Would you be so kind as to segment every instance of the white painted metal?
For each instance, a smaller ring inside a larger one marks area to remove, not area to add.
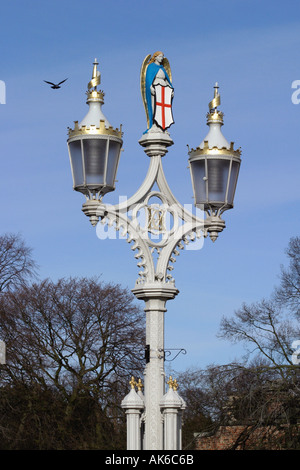
[[[160,405],[162,410],[164,427],[164,450],[180,450],[182,446],[181,424],[182,412],[185,407],[185,403],[176,391],[169,387],[168,392],[164,396],[160,403]]]
[[[172,142],[167,133],[157,132],[143,137],[141,145],[145,148],[145,152],[151,157],[147,176],[137,192],[129,199],[115,206],[106,205],[101,201],[87,201],[83,206],[83,211],[90,217],[93,224],[100,223],[113,226],[127,236],[127,240],[135,254],[140,270],[133,292],[138,299],[144,300],[146,316],[146,344],[150,344],[150,361],[146,364],[144,389],[145,409],[145,428],[144,445],[145,449],[159,450],[164,448],[163,423],[161,408],[161,401],[165,392],[164,352],[164,316],[166,309],[166,301],[174,298],[178,293],[174,280],[171,274],[176,258],[188,242],[207,235],[207,227],[205,221],[197,217],[178,202],[168,186],[162,167],[162,157],[166,152],[166,148]],[[173,226],[163,232],[160,240],[153,240],[149,234],[149,224],[143,227],[136,215],[143,210],[151,210],[151,196],[159,197],[162,202],[161,207],[162,214],[172,213],[173,221]],[[176,434],[181,434],[180,424],[180,418],[176,417]],[[166,429],[170,430],[170,423],[172,418],[168,415]],[[130,414],[131,424],[136,414],[133,410]],[[157,252],[156,261],[153,255],[153,251]],[[156,183],[158,190],[152,189]]]
[[[139,142],[150,159],[150,164],[145,180],[133,196],[117,205],[104,204],[95,194],[87,196],[87,200],[83,205],[82,209],[94,226],[99,223],[113,227],[124,236],[135,254],[139,271],[133,292],[136,297],[145,302],[146,324],[146,344],[150,346],[150,359],[145,368],[144,396],[132,389],[122,402],[122,407],[126,410],[128,431],[127,441],[128,449],[133,450],[145,449],[154,450],[168,449],[176,450],[181,448],[181,426],[182,414],[185,404],[176,391],[172,390],[165,395],[164,347],[164,317],[166,310],[166,302],[174,298],[178,293],[172,273],[173,265],[181,250],[190,242],[209,235],[213,241],[226,226],[219,213],[207,213],[206,219],[198,217],[178,202],[169,187],[163,171],[162,158],[173,143],[169,133],[150,123],[150,127]],[[206,139],[210,146],[228,149],[229,144],[221,132],[221,125],[210,122],[211,126]],[[98,109],[90,103],[90,110],[83,122],[89,124],[96,119],[101,111],[101,98],[97,102]],[[96,86],[100,81],[96,69],[97,61],[95,61],[93,75],[89,88]],[[211,103],[215,109],[220,101],[215,89],[215,98]],[[141,422],[145,423],[145,435],[141,437]],[[144,222],[138,216],[144,212]],[[168,216],[172,223],[167,225]],[[151,202],[155,197],[156,203]]]
[[[142,437],[141,432],[141,413],[144,408],[144,404],[143,400],[140,395],[136,392],[134,388],[131,388],[130,392],[124,399],[121,404],[122,408],[126,409],[127,423],[127,450],[141,450]]]

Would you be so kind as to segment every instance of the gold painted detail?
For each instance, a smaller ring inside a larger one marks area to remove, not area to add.
[[[224,114],[216,108],[221,104],[221,99],[220,95],[218,91],[219,87],[217,82],[214,87],[214,98],[210,101],[208,105],[209,111],[207,114],[207,124],[214,123],[219,123],[223,126],[223,118]]]
[[[132,376],[130,381],[129,382],[129,383],[131,387],[131,389],[134,389],[137,384],[134,377]]]
[[[218,87],[218,83],[216,83],[214,87],[214,97],[210,103],[209,103],[208,107],[210,112],[215,109],[220,105],[221,101],[220,95],[218,91],[219,85]]]
[[[136,384],[138,391],[142,391],[143,386],[142,381],[139,377],[137,384]]]
[[[204,145],[202,149],[199,146],[195,149],[190,149],[188,153],[191,157],[197,156],[200,155],[210,155],[219,156],[217,155],[223,156],[221,155],[231,156],[233,155],[239,158],[241,154],[241,148],[234,150],[234,142],[230,142],[230,148],[228,149],[225,147],[221,148],[221,149],[215,146],[216,147],[209,148],[208,143],[208,141],[204,141]]]
[[[94,88],[95,91],[96,89],[96,87],[100,84],[101,78],[100,70],[99,72],[97,69],[97,65],[99,64],[97,60],[96,58],[93,64],[93,69],[92,78],[90,82],[88,84],[88,89]]]
[[[135,379],[132,375],[130,382],[129,380],[129,383],[131,387],[131,389],[135,389],[136,386],[138,390],[138,391],[142,391],[143,386],[142,381],[139,377],[138,381],[137,383]]]
[[[142,98],[147,120],[147,125],[149,129],[149,118],[146,100],[146,71],[149,64],[149,62],[151,58],[151,54],[150,54],[145,57],[145,58],[142,64],[140,74],[140,86]]]
[[[117,137],[122,138],[123,133],[122,130],[122,125],[120,125],[120,129],[111,127],[107,127],[105,126],[105,122],[104,120],[100,120],[99,122],[99,126],[93,125],[89,126],[91,127],[81,126],[79,129],[78,121],[74,121],[74,129],[68,128],[69,139],[70,138],[75,136],[86,135],[111,135]]]
[[[174,389],[172,390],[177,391],[178,387],[178,385],[177,380],[172,378],[172,376],[170,376],[168,381],[167,384],[169,385],[169,389]]]
[[[167,385],[168,383],[170,390],[173,386],[173,381],[172,376],[170,376],[168,382],[167,380]]]
[[[178,387],[177,379],[174,379],[173,382],[173,390],[176,391],[177,391]]]
[[[97,86],[100,85],[101,80],[101,76],[100,71],[97,70],[98,61],[95,59],[93,66],[92,78],[88,84],[87,99],[87,103],[91,101],[98,101],[104,104],[104,92],[101,90],[97,91]]]
[[[223,120],[224,114],[224,113],[218,110],[211,110],[206,116],[207,118],[207,122],[208,126],[210,123],[220,123],[222,126],[224,122]]]
[[[87,98],[87,103],[94,101],[95,102],[99,102],[102,104],[104,104],[104,98],[105,94],[102,90],[96,91],[98,90],[94,90],[86,92]]]
[[[166,211],[163,209],[154,205],[147,207],[148,213],[148,230],[151,231],[159,232],[163,232],[166,230],[165,225],[165,221]]]

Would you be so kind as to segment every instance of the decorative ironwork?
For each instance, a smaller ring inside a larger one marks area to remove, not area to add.
[[[157,205],[152,205],[147,207],[148,219],[148,230],[151,232],[157,232],[161,233],[166,231],[165,222],[166,214],[166,210]]]
[[[163,352],[164,361],[171,362],[177,358],[180,353],[185,354],[183,355],[187,354],[187,351],[183,348],[170,348],[168,349],[161,350],[163,349],[161,349],[158,351]],[[171,359],[167,359],[165,358],[171,356],[172,352],[173,351],[178,351],[176,355]]]

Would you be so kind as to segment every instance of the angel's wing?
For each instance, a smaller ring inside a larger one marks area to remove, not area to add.
[[[162,64],[166,71],[168,75],[171,82],[172,84],[172,75],[170,66],[169,61],[165,56],[162,63]]]
[[[149,117],[146,99],[146,88],[145,84],[146,78],[146,72],[149,61],[151,57],[151,53],[145,57],[145,58],[142,64],[140,74],[140,84],[142,99],[145,110],[147,121],[148,129],[149,127]]]

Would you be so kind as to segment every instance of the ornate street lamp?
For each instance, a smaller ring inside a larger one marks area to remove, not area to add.
[[[122,144],[122,130],[113,128],[102,112],[102,106],[104,103],[104,95],[103,91],[97,91],[97,87],[100,83],[100,73],[97,69],[98,64],[97,59],[95,59],[91,81],[88,83],[87,102],[89,106],[89,111],[81,122],[75,121],[75,126],[73,130],[69,128],[69,135],[68,144],[71,168],[73,179],[73,188],[83,193],[87,199],[96,200],[102,199],[103,195],[115,189],[115,181],[120,155]]]
[[[218,92],[218,85],[216,82],[215,89],[214,98],[209,104],[209,113],[207,113],[207,124],[210,128],[208,134],[198,148],[189,150],[189,162],[194,194],[195,205],[205,211],[211,223],[210,234],[213,241],[217,238],[219,231],[223,230],[224,226],[224,222],[220,217],[223,212],[233,207],[234,198],[238,177],[241,160],[240,157],[241,152],[240,149],[234,150],[233,145],[233,141],[229,144],[221,132],[221,127],[223,124],[223,113],[216,108],[220,105],[220,95]]]
[[[169,391],[165,393],[166,384],[164,366],[165,355],[164,338],[164,318],[167,301],[175,298],[178,293],[172,273],[176,258],[187,244],[199,238],[210,236],[213,242],[225,226],[220,214],[233,207],[233,201],[240,163],[240,150],[234,150],[221,133],[223,114],[217,110],[220,100],[216,85],[214,100],[210,103],[207,124],[211,127],[207,136],[197,149],[189,151],[189,161],[196,207],[204,208],[206,219],[199,218],[179,203],[168,186],[163,170],[162,159],[173,144],[168,129],[173,124],[172,103],[174,93],[170,64],[161,51],[146,57],[142,64],[140,77],[141,91],[147,119],[147,127],[139,142],[150,159],[149,169],[144,181],[134,195],[118,205],[104,204],[103,195],[115,189],[115,179],[122,143],[121,129],[113,129],[102,113],[103,92],[97,91],[97,86],[101,81],[95,60],[92,79],[88,86],[88,96],[89,112],[80,124],[76,121],[74,130],[70,129],[68,142],[74,189],[83,193],[87,197],[82,209],[93,225],[100,224],[112,226],[124,235],[135,254],[139,271],[133,292],[135,297],[145,301],[146,325],[146,366],[144,376],[144,395],[141,382],[131,378],[131,391],[122,402],[127,418],[127,448],[132,450],[145,449],[161,449],[176,450],[181,449],[181,419],[185,404],[177,391],[178,386],[176,380],[168,380]],[[144,212],[144,224],[140,216]]]

